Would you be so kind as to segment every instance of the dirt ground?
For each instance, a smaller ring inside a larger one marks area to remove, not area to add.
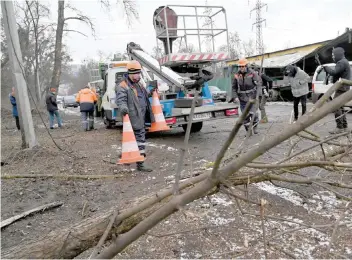
[[[174,129],[168,132],[148,135],[147,144],[147,164],[156,169],[151,173],[140,173],[135,170],[135,166],[120,166],[115,164],[121,149],[121,129],[106,129],[100,119],[96,120],[96,130],[88,132],[81,131],[78,109],[66,109],[61,111],[64,121],[64,127],[49,131],[61,150],[56,147],[47,132],[37,113],[33,116],[40,149],[20,151],[21,141],[20,132],[15,129],[15,123],[11,115],[11,111],[3,108],[1,112],[1,161],[8,163],[1,167],[1,175],[36,174],[117,175],[116,179],[72,180],[48,178],[13,179],[1,179],[1,216],[3,220],[25,211],[50,202],[63,201],[63,206],[27,217],[3,229],[1,233],[1,249],[5,250],[24,241],[32,240],[50,231],[79,221],[114,206],[127,207],[130,200],[137,197],[147,195],[166,187],[172,183],[180,148],[182,147],[184,134],[182,129]],[[224,194],[217,194],[195,201],[186,207],[186,216],[180,213],[176,213],[158,225],[121,253],[116,258],[264,258],[261,223],[260,218],[241,214],[238,205]],[[288,219],[287,221],[271,220],[265,221],[266,236],[269,241],[268,258],[352,258],[352,206],[343,219],[347,224],[337,230],[337,236],[330,250],[328,249],[332,232],[332,228],[307,228],[288,233],[288,229],[297,229],[298,223],[315,224],[325,224],[334,223],[346,210],[346,201],[338,200],[331,192],[295,185],[279,188],[270,183],[249,184],[249,199],[259,201],[262,197],[269,202],[265,214]],[[209,170],[209,162],[214,161],[216,155],[234,123],[234,119],[208,122],[200,132],[191,135],[189,152],[185,162],[183,177],[195,172],[203,172]],[[252,137],[247,145],[252,146],[267,138],[271,138],[285,126],[291,114],[292,104],[286,103],[268,103],[267,110],[271,122],[259,126],[260,134]],[[330,115],[310,128],[322,136],[327,136],[329,130],[334,127],[333,115]],[[283,157],[283,153],[291,146],[290,142],[286,142],[262,156],[267,160],[273,161]],[[241,207],[245,212],[259,213],[259,208],[241,202]],[[237,150],[244,136],[243,130],[230,149],[229,154]],[[295,152],[313,143],[307,141],[297,145]],[[316,174],[320,169],[310,168],[303,173],[310,175]],[[352,180],[351,175],[347,175],[342,179],[350,184]],[[90,256],[88,251],[77,257],[82,259]],[[352,115],[348,114],[348,122],[352,126]],[[48,117],[44,112],[42,115],[47,125]],[[351,192],[339,191],[344,194],[351,196]],[[320,171],[321,176],[327,176],[327,172]],[[352,158],[345,158],[345,162],[352,161]]]

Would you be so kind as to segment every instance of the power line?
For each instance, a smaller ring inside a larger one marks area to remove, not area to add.
[[[261,15],[261,11],[263,7],[266,7],[267,10],[268,6],[266,3],[262,3],[261,0],[256,0],[256,3],[255,8],[253,8],[250,12],[250,16],[252,12],[252,11],[256,11],[256,19],[255,23],[252,24],[252,28],[254,26],[256,26],[256,48],[257,54],[261,54],[264,53],[263,39],[262,30],[262,24],[264,21],[266,25],[266,19],[263,19]]]

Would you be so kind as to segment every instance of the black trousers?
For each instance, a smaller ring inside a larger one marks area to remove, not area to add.
[[[348,127],[346,115],[343,107],[342,107],[335,111],[335,119],[337,127],[338,128],[343,129]],[[338,96],[343,94],[345,92],[336,92],[334,98],[337,98]]]
[[[299,103],[300,102],[301,102],[302,110],[302,115],[304,115],[306,111],[307,95],[303,95],[299,97],[293,97],[294,105],[294,119],[296,120],[298,119],[299,111],[298,107]]]
[[[20,130],[20,126],[19,117],[17,116],[15,116],[16,126],[18,130]]]

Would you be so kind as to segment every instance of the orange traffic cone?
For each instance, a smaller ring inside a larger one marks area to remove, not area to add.
[[[162,110],[157,92],[155,91],[153,92],[152,103],[152,111],[154,115],[155,120],[156,121],[152,123],[150,129],[149,127],[149,132],[153,132],[160,131],[170,130],[170,128],[166,123]]]
[[[123,126],[122,147],[122,154],[121,158],[118,162],[117,164],[129,164],[131,163],[144,161],[144,156],[141,155],[139,151],[135,136],[132,127],[128,114],[123,117]]]

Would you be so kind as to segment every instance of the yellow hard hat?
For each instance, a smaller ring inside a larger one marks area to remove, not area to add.
[[[141,72],[141,65],[138,61],[134,60],[133,60],[129,62],[128,61],[127,67],[128,73],[131,74],[136,74]]]

